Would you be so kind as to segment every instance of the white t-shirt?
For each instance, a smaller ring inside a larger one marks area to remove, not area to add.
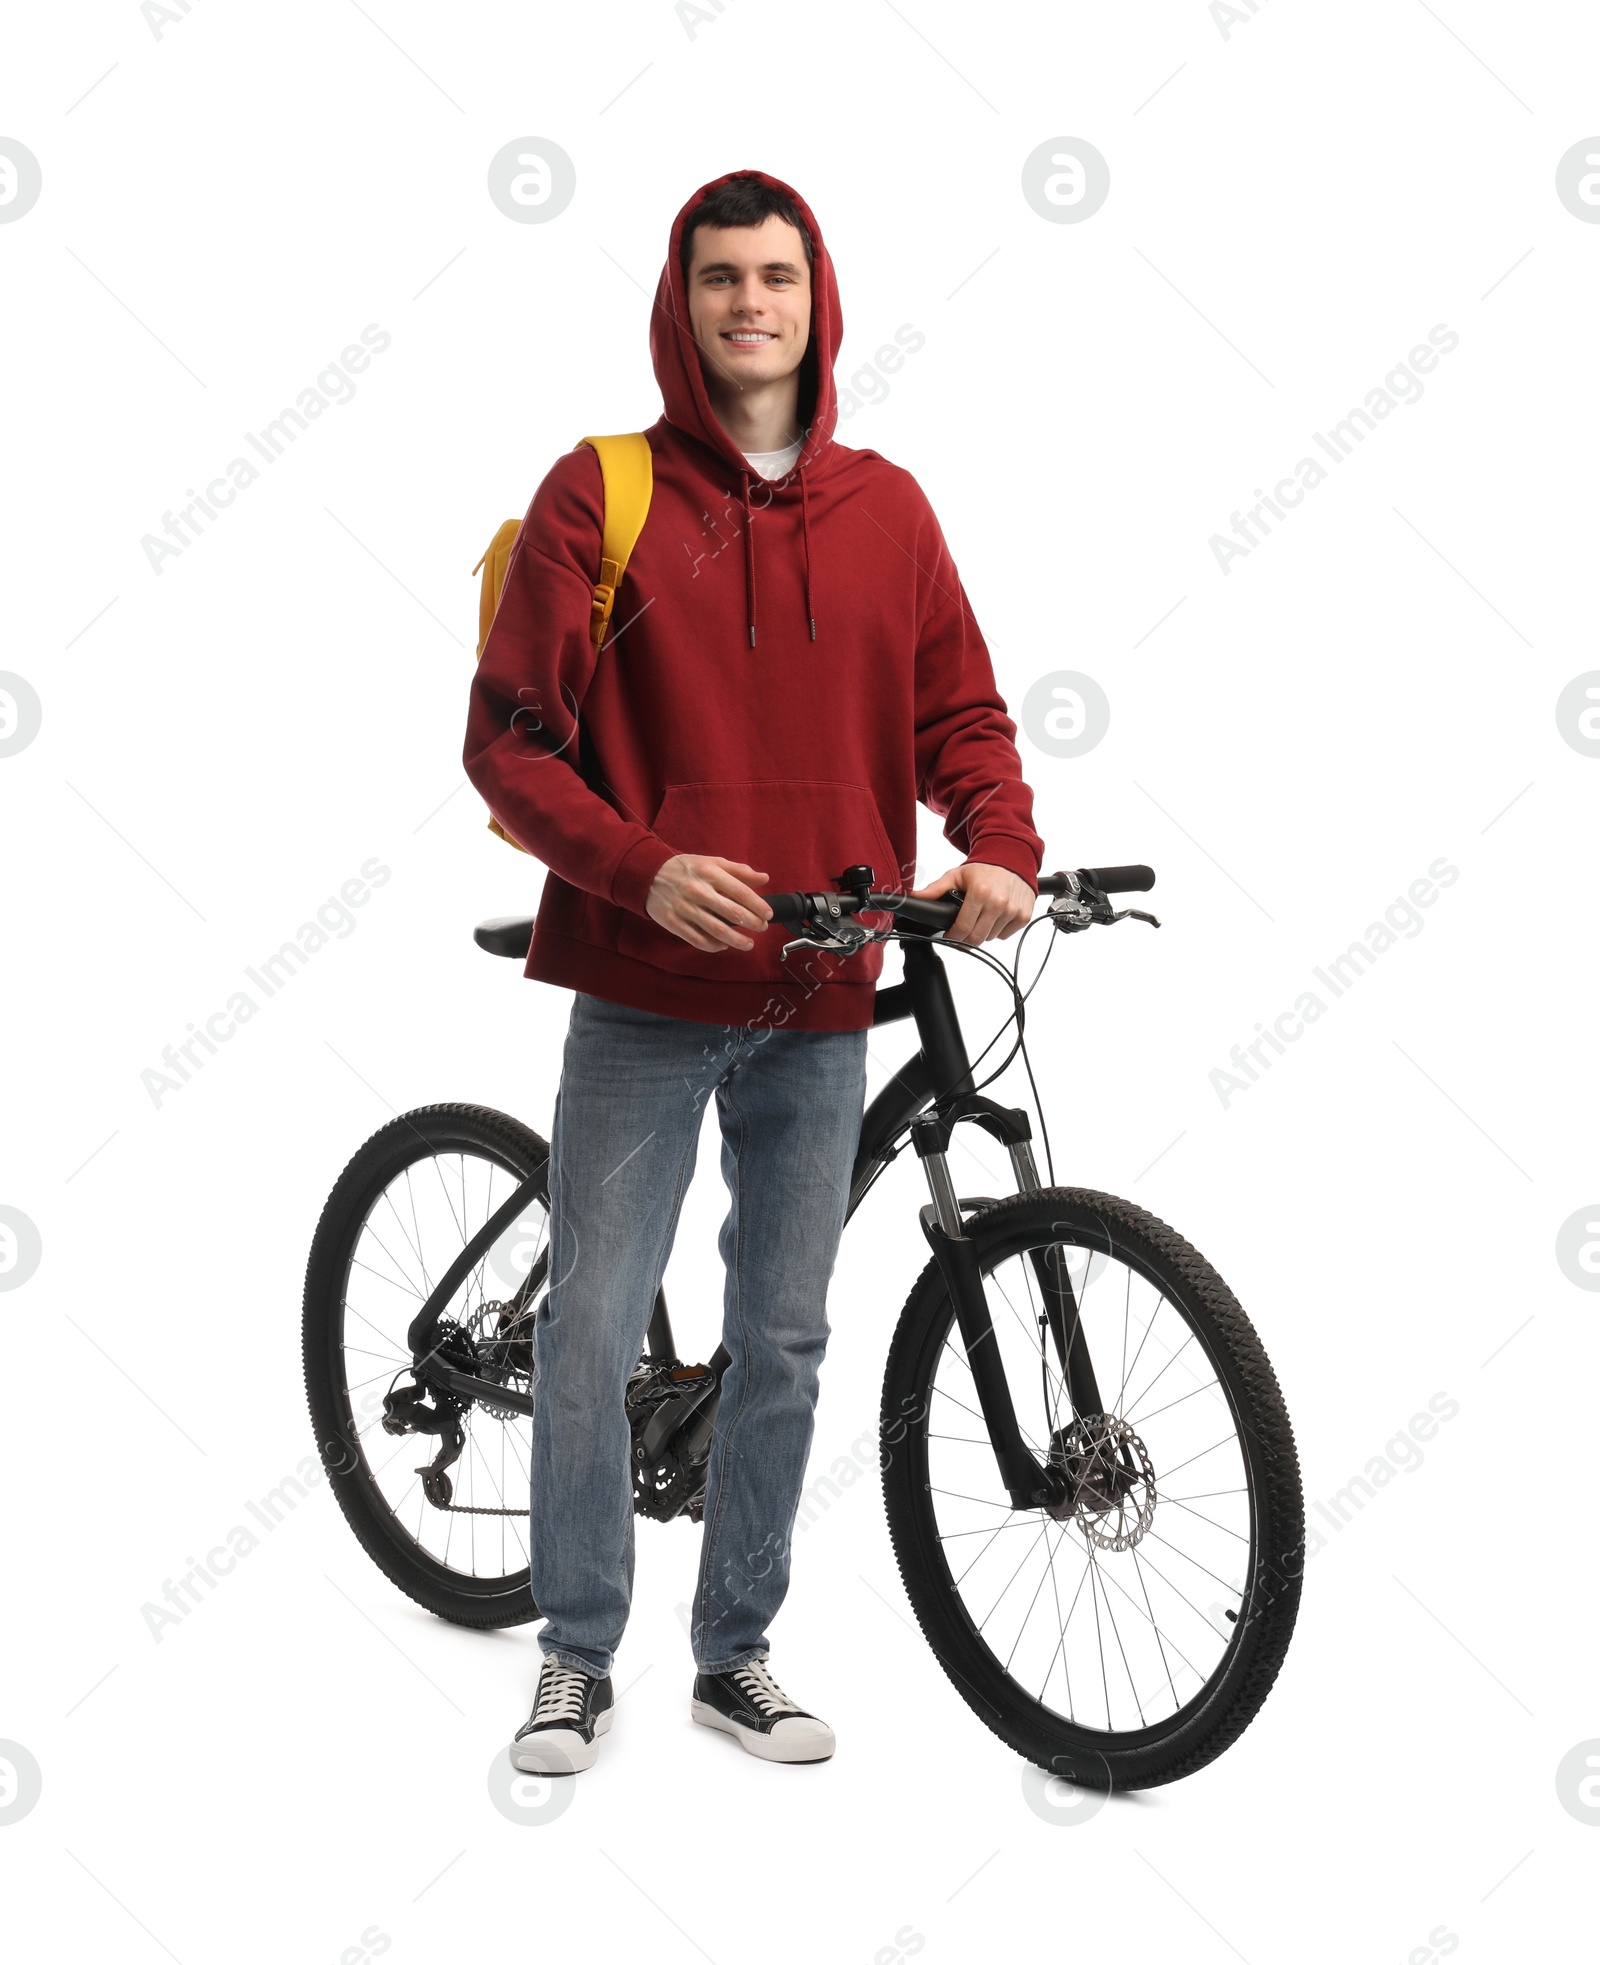
[[[757,472],[766,479],[775,479],[785,476],[795,466],[803,445],[803,439],[781,450],[742,453]]]

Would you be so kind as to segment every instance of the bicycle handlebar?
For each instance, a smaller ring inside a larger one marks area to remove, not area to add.
[[[961,900],[923,900],[904,895],[870,892],[864,902],[855,894],[794,892],[767,895],[773,922],[799,926],[815,919],[819,913],[836,918],[861,912],[891,912],[900,923],[939,931],[953,924],[960,910]],[[1156,878],[1150,867],[1137,866],[1079,869],[1074,876],[1063,873],[1041,875],[1037,885],[1040,896],[1056,897],[1069,893],[1073,879],[1104,894],[1149,891]]]

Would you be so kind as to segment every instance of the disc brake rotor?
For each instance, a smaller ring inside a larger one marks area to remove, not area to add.
[[[1058,1521],[1076,1518],[1090,1542],[1114,1552],[1130,1549],[1144,1537],[1153,1518],[1157,1498],[1153,1465],[1144,1443],[1125,1421],[1105,1413],[1078,1420],[1052,1435],[1051,1460],[1066,1476],[1066,1499],[1049,1511]]]

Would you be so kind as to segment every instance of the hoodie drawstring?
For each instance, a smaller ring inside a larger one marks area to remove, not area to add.
[[[811,641],[817,640],[811,584],[811,566],[807,493],[805,470],[802,466],[798,473],[800,485],[801,499],[805,601]]]
[[[750,473],[745,469],[741,474],[742,499],[745,516],[745,563],[747,602],[748,639],[750,648],[756,648],[756,619],[753,515],[750,500]],[[805,605],[811,641],[817,640],[812,591],[808,498],[805,472],[802,467],[798,472],[801,508]]]
[[[750,504],[750,476],[747,470],[741,473],[742,493],[745,516],[745,563],[749,646],[754,649],[756,644],[755,590],[754,567],[753,517]]]

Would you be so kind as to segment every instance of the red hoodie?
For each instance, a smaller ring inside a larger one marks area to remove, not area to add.
[[[784,966],[782,925],[757,933],[752,951],[700,952],[648,918],[644,902],[659,867],[679,853],[715,854],[768,872],[767,892],[827,889],[848,864],[870,863],[882,890],[914,885],[917,799],[945,819],[944,833],[969,860],[1007,867],[1032,885],[1042,854],[1013,736],[986,649],[933,512],[913,477],[874,452],[837,445],[833,373],[842,325],[834,270],[813,213],[787,184],[757,172],[726,174],[697,190],[675,219],[652,313],[651,354],[666,413],[647,433],[655,477],[650,511],[615,601],[612,633],[596,659],[589,615],[602,544],[603,486],[597,454],[582,443],[558,459],[537,489],[512,551],[501,600],[472,687],[464,755],[465,771],[503,828],[549,867],[525,974],[662,1015],[698,1021],[839,1030],[870,1025],[880,948],[843,962],[799,952]],[[709,191],[736,175],[753,175],[790,197],[811,234],[813,305],[798,408],[806,437],[796,467],[781,481],[761,479],[720,424],[706,392],[678,257],[685,217]]]

